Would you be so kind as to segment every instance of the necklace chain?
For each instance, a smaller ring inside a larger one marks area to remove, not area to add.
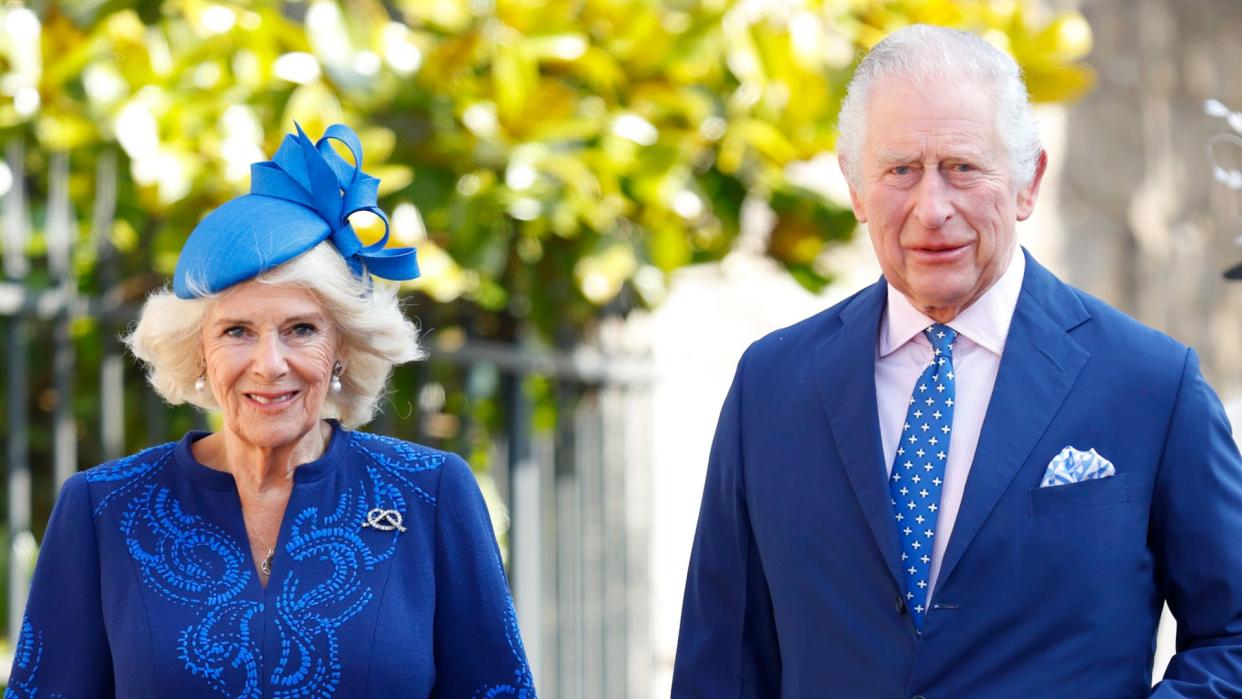
[[[275,551],[273,547],[267,546],[261,539],[260,541],[262,548],[267,548],[267,555],[259,562],[259,568],[263,575],[270,576]],[[258,538],[257,533],[255,534],[256,538]]]

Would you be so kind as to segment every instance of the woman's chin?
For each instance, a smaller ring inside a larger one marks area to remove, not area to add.
[[[247,415],[230,426],[229,431],[246,443],[254,447],[265,449],[277,449],[294,446],[316,427],[317,419],[301,413],[295,414],[287,412],[275,415]]]

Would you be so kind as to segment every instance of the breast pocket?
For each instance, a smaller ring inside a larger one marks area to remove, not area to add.
[[[1109,477],[1085,481],[1068,485],[1034,488],[1030,490],[1031,513],[1036,517],[1102,508],[1130,501],[1127,474],[1120,473]]]

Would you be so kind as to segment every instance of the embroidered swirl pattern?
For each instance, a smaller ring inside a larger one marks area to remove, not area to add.
[[[375,596],[364,575],[394,555],[400,533],[358,527],[375,506],[407,513],[411,505],[435,506],[437,498],[414,481],[416,475],[441,468],[445,455],[397,440],[363,433],[347,433],[351,449],[365,456],[364,478],[339,495],[330,512],[314,506],[288,513],[289,532],[281,552],[294,562],[317,562],[329,565],[288,565],[278,571],[271,620],[279,638],[279,657],[263,659],[261,645],[264,603],[239,599],[253,573],[243,544],[201,517],[186,513],[171,491],[150,481],[171,458],[175,444],[161,445],[89,472],[88,481],[115,483],[94,512],[96,519],[105,507],[128,496],[120,518],[120,528],[144,584],[171,602],[203,608],[202,618],[179,633],[177,653],[187,671],[200,678],[215,692],[232,697],[260,697],[264,684],[260,667],[278,699],[333,697],[341,681],[339,630],[366,607]],[[475,699],[535,696],[511,602],[506,617],[506,637],[515,659],[513,683],[481,688]]]
[[[501,684],[482,688],[473,695],[472,699],[496,699],[506,697],[514,697],[518,699],[535,699],[536,695],[534,689],[533,678],[526,660],[525,650],[520,636],[515,607],[510,599],[507,605],[505,617],[506,640],[514,657],[515,665],[513,684]]]
[[[122,481],[121,485],[113,489],[99,501],[92,514],[93,519],[97,520],[100,514],[115,499],[129,492],[161,469],[173,456],[176,443],[165,443],[90,469],[86,474],[86,481],[96,483]]]
[[[35,630],[27,619],[24,619],[14,651],[13,671],[4,695],[5,699],[32,699],[38,695],[37,675],[42,658],[43,649],[42,634]]]
[[[339,497],[334,511],[322,517],[318,507],[306,507],[294,517],[284,551],[292,561],[316,560],[331,563],[325,567],[290,566],[280,582],[275,619],[281,637],[281,651],[271,670],[272,686],[289,689],[276,692],[278,697],[329,697],[339,684],[338,632],[341,626],[363,609],[373,598],[370,588],[363,583],[362,572],[371,570],[379,560],[358,535],[356,507],[348,490]],[[326,576],[312,580],[302,577],[299,570],[327,570]]]
[[[193,675],[204,678],[212,689],[221,694],[247,699],[253,699],[262,696],[259,673],[259,660],[260,654],[258,637],[262,630],[260,614],[264,606],[259,602],[238,600],[219,604],[207,610],[198,622],[182,630],[178,640],[178,656]]]
[[[167,598],[181,604],[215,606],[229,601],[241,593],[250,578],[251,570],[245,551],[230,535],[200,517],[186,514],[168,489],[151,484],[139,489],[122,514],[120,524],[131,556],[139,565],[143,581]]]

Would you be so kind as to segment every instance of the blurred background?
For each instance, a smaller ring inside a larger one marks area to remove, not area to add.
[[[392,244],[418,246],[423,277],[405,286],[409,313],[421,323],[431,359],[396,371],[383,415],[367,429],[458,452],[469,460],[491,505],[540,697],[555,699],[667,697],[686,567],[715,417],[741,351],[758,336],[822,309],[879,276],[864,231],[857,230],[833,153],[836,110],[860,54],[897,26],[923,21],[974,31],[1015,56],[1025,72],[1051,160],[1037,214],[1019,227],[1019,240],[1061,277],[1199,350],[1206,374],[1228,404],[1242,396],[1242,291],[1221,279],[1241,252],[1242,114],[1242,6],[1238,0],[592,0],[30,1],[0,1],[0,392],[0,542],[0,681],[5,677],[39,540],[59,484],[74,471],[213,424],[211,416],[159,402],[117,340],[148,292],[167,283],[183,240],[206,211],[248,189],[250,163],[268,158],[297,120],[313,138],[334,121],[352,125],[363,138],[366,170],[382,179],[381,204],[392,218]],[[383,224],[356,216],[361,237],[378,239]],[[1157,677],[1171,651],[1163,629]]]

